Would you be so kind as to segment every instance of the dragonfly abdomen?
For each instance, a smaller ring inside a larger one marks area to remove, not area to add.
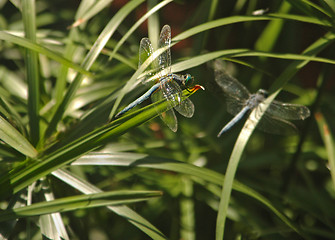
[[[161,83],[156,83],[156,84],[152,86],[149,90],[140,97],[131,103],[121,111],[117,114],[116,113],[115,117],[118,117],[126,112],[130,110],[136,106],[140,104],[147,99],[160,87]]]
[[[243,118],[243,116],[251,109],[247,104],[239,113],[224,126],[218,134],[217,137],[220,137],[223,133],[227,131]]]

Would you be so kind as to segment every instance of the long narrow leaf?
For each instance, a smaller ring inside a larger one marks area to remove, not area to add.
[[[293,15],[277,14],[272,14],[274,15],[252,16],[234,16],[215,20],[201,24],[188,30],[181,33],[173,38],[172,41],[176,41],[177,42],[185,39],[201,32],[209,30],[214,28],[241,22],[259,21],[279,19],[286,20],[290,20],[304,22],[314,24],[322,25],[327,27],[331,27],[331,24],[322,22],[317,19],[311,17],[297,16]]]
[[[140,4],[145,0],[135,0],[128,3],[120,10],[115,15],[109,22],[101,33],[89,52],[86,56],[82,64],[84,69],[89,70],[93,63],[97,58],[100,53],[107,43],[110,38],[117,28],[121,23],[130,13],[132,11]],[[81,75],[77,75],[73,82],[71,84],[63,100],[57,109],[47,129],[46,129],[44,138],[48,138],[55,130],[57,125],[62,118],[65,111],[70,102],[73,98],[81,83],[84,78],[85,77]]]
[[[25,48],[29,49],[33,51],[44,55],[48,57],[77,71],[87,76],[93,76],[90,72],[85,70],[81,67],[77,65],[65,58],[61,56],[61,55],[50,50],[37,43],[32,42],[31,40],[16,36],[9,33],[5,31],[0,31],[0,39],[6,41],[13,43]]]
[[[40,89],[38,59],[38,55],[35,51],[27,49],[26,52],[25,58],[27,69],[28,95],[28,113],[29,117],[30,137],[33,144],[36,145],[40,137],[39,120]],[[31,40],[32,42],[36,42],[36,21],[35,4],[35,0],[23,0],[22,9],[24,28],[26,38]]]
[[[0,116],[0,139],[24,155],[28,157],[32,158],[36,157],[37,153],[36,149],[32,146],[30,142],[8,122],[5,119]]]
[[[83,166],[85,165],[110,166],[142,167],[146,168],[163,170],[181,173],[199,178],[205,181],[204,186],[206,189],[206,182],[208,182],[221,186],[224,181],[225,177],[221,174],[212,170],[203,167],[199,167],[191,164],[174,160],[150,156],[146,154],[132,153],[118,153],[93,153],[82,157],[71,164]],[[232,188],[255,199],[271,210],[279,218],[293,230],[300,234],[298,229],[287,216],[286,216],[279,210],[266,198],[252,189],[236,180],[233,180]]]
[[[3,197],[10,192],[16,192],[29,185],[34,181],[67,164],[84,154],[119,136],[133,128],[157,116],[161,113],[166,111],[174,106],[170,103],[166,101],[160,101],[162,102],[157,102],[114,121],[109,124],[94,131],[69,144],[58,150],[40,158],[39,161],[34,162],[16,172],[16,170],[0,178],[0,193],[4,193],[0,197]],[[183,98],[186,98],[190,96],[199,89],[202,87],[196,85],[192,91],[186,90],[183,91]],[[9,186],[8,182],[12,183]]]
[[[110,56],[110,60],[112,59],[118,50],[131,34],[149,17],[163,7],[169,3],[173,1],[171,0],[164,0],[155,6],[151,9],[134,24],[127,32],[117,44],[114,49]]]
[[[321,62],[331,64],[335,64],[335,60],[324,58],[318,57],[299,54],[279,53],[268,53],[260,51],[255,51],[247,49],[229,49],[225,50],[221,50],[203,54],[180,62],[172,65],[172,72],[178,72],[195,67],[220,57],[227,57],[231,58],[242,57],[267,57],[280,59],[291,60],[297,60]],[[332,40],[331,38],[326,40]],[[334,36],[331,37],[334,38]]]
[[[111,192],[105,192],[93,194],[67,197],[60,199],[38,203],[33,204],[25,207],[18,208],[10,210],[6,210],[0,213],[0,222],[13,219],[27,217],[35,216],[53,213],[58,212],[65,212],[74,210],[79,209],[83,209],[103,206],[124,204],[147,200],[151,198],[161,196],[161,192],[155,191],[113,191]]]
[[[315,116],[316,119],[318,124],[319,130],[326,148],[327,152],[328,161],[333,185],[333,189],[335,189],[335,146],[332,134],[326,121],[321,113],[317,113]]]
[[[128,207],[124,205],[118,206],[107,206],[108,209],[123,217],[132,224],[144,232],[153,239],[162,240],[167,238],[154,226],[149,222],[134,211]],[[81,192],[85,194],[90,194],[102,192],[102,190],[82,179],[70,172],[65,170],[59,170],[52,172],[53,175],[74,188]]]
[[[230,199],[233,180],[234,179],[237,168],[239,162],[245,147],[249,139],[254,128],[257,124],[268,107],[274,99],[279,93],[285,83],[291,79],[299,70],[310,61],[306,60],[302,62],[297,61],[292,63],[277,79],[272,86],[271,89],[274,89],[276,86],[276,91],[272,94],[264,101],[264,105],[262,113],[258,113],[257,118],[252,114],[256,114],[256,108],[251,114],[251,116],[254,116],[252,122],[249,118],[246,122],[236,142],[230,158],[228,166],[226,172],[226,178],[223,184],[223,188],[220,203],[217,220],[216,231],[216,240],[223,239],[224,235],[225,219],[226,221],[228,207]],[[326,37],[319,39],[307,48],[303,53],[308,56],[316,54],[331,43],[334,38],[333,34],[327,34]]]

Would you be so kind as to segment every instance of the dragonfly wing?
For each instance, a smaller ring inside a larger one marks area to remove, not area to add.
[[[161,81],[161,86],[162,92],[165,98],[172,103],[175,103],[180,104],[182,100],[182,91],[181,87],[177,84],[178,83],[171,78],[173,77],[166,77],[165,79]]]
[[[149,38],[142,38],[140,42],[139,55],[139,62],[138,67],[139,67],[151,56],[153,52],[153,48],[151,42]],[[145,80],[153,76],[158,70],[158,62],[156,58],[149,66],[147,69],[148,70],[141,79],[142,82],[145,83]]]
[[[178,127],[177,123],[177,119],[175,114],[172,108],[174,106],[172,105],[171,105],[171,109],[167,111],[162,113],[160,111],[160,117],[167,126],[174,132],[176,132]],[[159,91],[154,92],[151,96],[152,102],[156,102],[162,100],[166,100],[165,94],[163,93],[162,89],[157,90]],[[168,102],[170,103],[172,104],[172,102]]]
[[[235,115],[239,113],[244,107],[251,94],[250,93],[239,81],[230,75],[225,71],[222,62],[223,61],[217,60],[214,63],[214,68],[215,80],[217,84],[222,90],[226,98],[227,108],[227,110],[230,114]]]
[[[298,133],[298,130],[294,124],[286,120],[268,115],[269,114],[264,114],[262,118],[259,122],[257,126],[258,129],[268,133],[276,134],[281,135],[293,135]]]
[[[246,101],[243,101],[239,98],[237,98],[231,97],[227,95],[225,99],[226,100],[227,112],[233,115],[237,115],[245,106],[246,105]]]
[[[160,116],[160,117],[163,121],[173,132],[177,132],[178,127],[177,120],[175,113],[173,110],[174,109],[171,109],[167,111],[162,113]]]
[[[166,74],[162,74],[164,75],[172,73],[171,72],[171,54],[170,50],[171,40],[171,29],[169,25],[164,25],[161,31],[159,41],[159,48],[166,48],[166,50],[158,57],[158,61],[160,69],[160,70],[164,70],[167,71]]]
[[[310,116],[310,112],[308,108],[302,105],[286,103],[281,102],[277,101],[273,101],[269,107],[266,113],[274,117],[290,120],[303,120],[308,117]]]
[[[186,117],[191,118],[193,116],[195,107],[191,100],[187,99],[184,99],[179,105],[175,106],[175,109],[182,115]]]
[[[243,100],[247,100],[250,96],[250,92],[247,90],[245,86],[241,84],[238,80],[233,77],[226,72],[223,67],[222,61],[218,60],[214,62],[214,68],[215,80],[220,88],[223,90],[224,94],[230,97]]]
[[[191,100],[187,99],[186,99],[182,101],[182,91],[180,87],[177,83],[177,82],[171,79],[172,80],[167,81],[163,84],[162,85],[162,90],[163,94],[167,100],[171,102],[171,104],[175,105],[175,109],[182,115],[189,118],[193,116],[194,112],[194,105]]]

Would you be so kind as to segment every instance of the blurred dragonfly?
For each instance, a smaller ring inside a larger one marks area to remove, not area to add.
[[[159,41],[159,49],[163,49],[165,51],[153,61],[150,66],[151,69],[145,73],[141,80],[144,83],[153,79],[157,82],[148,90],[148,91],[127,106],[115,116],[118,117],[136,106],[151,96],[152,101],[155,102],[159,101],[163,99],[170,103],[171,109],[159,115],[161,118],[173,132],[176,132],[178,127],[176,116],[172,108],[173,107],[182,115],[189,118],[193,116],[194,112],[194,104],[188,99],[182,100],[182,88],[191,91],[197,90],[199,88],[188,88],[193,82],[193,77],[189,74],[182,75],[171,73],[171,55],[170,51],[171,37],[171,30],[169,25],[164,25],[161,31]],[[139,50],[139,67],[154,53],[151,42],[148,38],[142,38]]]
[[[267,91],[262,89],[258,90],[256,94],[251,94],[239,81],[228,74],[223,69],[222,63],[219,61],[215,61],[214,65],[215,71],[215,79],[217,83],[222,90],[226,98],[228,112],[235,116],[232,120],[225,125],[217,135],[219,137],[225,132],[229,130],[247,114],[251,112],[253,109],[257,108],[257,111],[262,111],[260,104],[268,97]],[[285,103],[277,101],[273,101],[270,105],[256,127],[268,133],[283,134],[292,134],[297,133],[297,127],[287,120],[303,120],[311,115],[308,108],[301,105]]]

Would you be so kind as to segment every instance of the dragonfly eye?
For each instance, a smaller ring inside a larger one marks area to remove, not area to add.
[[[267,98],[269,95],[267,91],[263,89],[259,89],[258,92],[260,94],[265,98]]]
[[[185,86],[189,86],[192,85],[192,84],[194,80],[194,78],[189,74],[185,74],[184,76],[183,74],[183,78],[184,84]]]

